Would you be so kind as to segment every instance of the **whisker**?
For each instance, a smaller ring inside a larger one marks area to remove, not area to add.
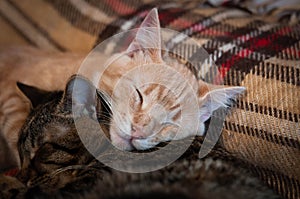
[[[97,115],[98,118],[108,119],[108,120],[112,118],[110,116],[102,115]]]
[[[60,168],[54,171],[49,174],[47,174],[43,176],[39,176],[35,178],[31,179],[33,180],[28,181],[27,186],[32,187],[36,187],[34,186],[40,185],[44,183],[47,183],[49,179],[53,178],[54,177],[59,174],[68,170],[79,170],[86,169],[89,167],[86,165],[71,165],[66,167]]]

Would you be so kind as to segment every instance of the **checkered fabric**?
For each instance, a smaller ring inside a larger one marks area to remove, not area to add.
[[[300,5],[295,1],[245,1],[223,1],[219,0],[201,1],[118,0],[28,0],[24,1],[12,0],[1,0],[0,5],[0,44],[29,44],[42,49],[57,51],[87,52],[99,43],[112,35],[122,31],[137,27],[151,8],[158,7],[161,26],[182,32],[193,38],[208,52],[210,57],[218,67],[220,73],[226,85],[244,85],[247,89],[247,94],[237,101],[236,107],[226,119],[221,140],[223,146],[237,157],[247,162],[254,173],[277,192],[285,198],[294,199],[300,198],[300,128],[299,124],[300,114]],[[180,50],[191,58],[198,50],[193,46],[184,46]]]

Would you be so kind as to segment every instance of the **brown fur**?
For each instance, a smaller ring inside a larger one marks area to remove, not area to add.
[[[114,198],[151,198],[155,197],[166,198],[174,198],[205,199],[210,198],[223,199],[230,198],[261,199],[265,198],[274,199],[280,198],[247,171],[245,164],[234,158],[223,149],[217,145],[206,158],[199,160],[198,153],[203,139],[198,136],[182,157],[170,165],[157,171],[140,174],[133,174],[121,172],[108,168],[94,158],[86,149],[81,142],[74,124],[74,119],[80,119],[92,141],[94,134],[89,121],[95,119],[93,114],[85,113],[84,109],[88,108],[79,100],[88,100],[92,98],[93,85],[83,77],[75,76],[68,83],[64,91],[47,92],[31,87],[21,86],[21,90],[33,101],[40,99],[40,103],[35,105],[22,128],[18,146],[21,159],[22,167],[16,178],[0,176],[0,198],[86,198],[90,199],[97,198],[105,199]],[[97,118],[104,129],[108,129],[107,122],[109,111],[105,105],[106,100],[98,92],[97,99]],[[73,82],[78,78],[84,89],[77,95],[72,93]],[[105,144],[101,142],[97,144],[101,155],[109,155],[105,150]],[[80,116],[73,117],[72,108],[79,109]],[[181,148],[183,140],[171,142]],[[35,99],[37,92],[45,96]],[[157,154],[152,159],[159,159],[161,155]],[[111,160],[117,160],[119,156],[112,156]]]
[[[152,148],[161,142],[168,141],[174,138],[179,128],[180,130],[176,139],[181,139],[191,136],[204,134],[204,122],[211,116],[212,112],[220,107],[227,107],[228,102],[244,91],[244,87],[228,87],[214,86],[197,79],[189,69],[178,60],[168,57],[164,58],[161,43],[160,28],[157,11],[153,9],[145,19],[135,38],[126,50],[127,54],[120,56],[116,54],[109,58],[112,62],[99,81],[99,88],[111,96],[112,100],[112,118],[109,132],[112,143],[121,150],[146,149]],[[19,166],[17,147],[18,133],[29,111],[29,103],[20,93],[15,85],[17,81],[47,90],[63,89],[67,79],[77,71],[85,56],[68,53],[47,53],[33,48],[8,48],[0,51],[0,87],[2,91],[0,97],[0,129]],[[97,53],[88,57],[92,65],[91,70],[78,72],[93,80],[99,68],[103,67],[107,57],[103,54]],[[147,34],[144,28],[150,28],[156,27],[155,31],[150,31],[152,35]],[[146,48],[149,43],[155,45],[153,49]],[[115,87],[120,80],[120,87]],[[184,107],[185,102],[189,105]],[[163,83],[168,85],[159,85]]]
[[[180,159],[165,168],[152,172],[140,174],[133,174],[121,172],[108,168],[96,160],[86,150],[80,141],[74,123],[70,103],[70,93],[66,93],[70,89],[66,89],[64,93],[58,92],[48,93],[45,100],[35,108],[31,112],[22,129],[19,144],[19,151],[21,155],[22,167],[18,175],[18,179],[9,177],[0,176],[1,198],[52,198],[86,198],[90,199],[99,198],[103,199],[114,198],[169,198],[206,199],[210,198],[223,199],[239,198],[250,199],[278,199],[280,198],[248,172],[244,163],[240,162],[217,145],[206,158],[199,160],[198,153],[203,139],[199,136]],[[102,105],[98,110],[100,118],[105,112]],[[181,140],[170,143],[181,147]],[[161,158],[158,154],[152,158]],[[85,114],[78,118],[86,118]],[[99,95],[100,101],[104,102]],[[100,148],[102,143],[98,143]],[[111,157],[114,159],[119,157]]]

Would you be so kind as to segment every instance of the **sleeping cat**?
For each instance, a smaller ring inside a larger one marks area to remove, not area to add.
[[[105,199],[120,198],[172,198],[205,199],[211,198],[222,199],[240,198],[249,199],[276,199],[280,198],[247,171],[246,166],[241,162],[234,158],[223,149],[217,146],[203,159],[198,159],[198,152],[202,142],[201,137],[197,137],[191,146],[182,157],[170,165],[158,171],[138,174],[122,172],[108,168],[93,158],[80,141],[75,125],[71,107],[81,113],[77,119],[86,118],[99,121],[103,128],[108,130],[107,120],[111,114],[104,95],[100,91],[94,92],[95,88],[91,82],[82,76],[73,76],[68,82],[64,91],[49,92],[19,83],[20,90],[31,100],[33,108],[22,129],[18,147],[21,157],[22,167],[16,178],[9,177],[0,175],[0,198],[86,198],[90,199],[97,198]],[[92,109],[98,111],[96,115],[91,111],[83,111],[91,108],[88,102],[96,97],[98,103]],[[75,81],[77,82],[79,89],[73,94]],[[98,142],[101,154],[105,154],[105,148],[101,150],[102,144]],[[175,143],[181,148],[181,139]],[[110,157],[114,160],[119,157]],[[89,135],[93,137],[92,130]]]
[[[162,41],[161,32],[157,9],[152,9],[143,21],[134,38],[127,49],[124,54],[113,56],[111,63],[108,68],[103,74],[100,80],[99,88],[107,92],[113,100],[111,109],[113,113],[110,128],[110,138],[113,145],[122,150],[130,150],[135,149],[142,150],[151,148],[163,141],[177,140],[194,135],[204,135],[204,122],[209,119],[214,111],[221,107],[226,107],[230,101],[245,91],[244,87],[235,86],[231,87],[225,87],[209,84],[197,79],[193,73],[185,66],[178,61],[165,55],[162,45]]]
[[[18,143],[18,147],[21,163],[21,171],[18,175],[20,180],[27,183],[27,185],[34,185],[36,180],[33,178],[43,174],[49,174],[59,169],[64,165],[87,165],[94,162],[94,158],[85,148],[82,144],[74,124],[74,118],[72,113],[72,109],[80,112],[80,116],[87,116],[102,123],[104,129],[108,129],[110,111],[105,102],[104,97],[100,92],[94,93],[94,87],[86,78],[76,75],[71,77],[66,86],[64,92],[60,91],[49,92],[30,86],[18,82],[18,87],[30,100],[33,106],[33,110],[26,120],[25,124],[21,130],[20,137]],[[93,114],[87,102],[97,98],[97,103],[95,106],[95,111]],[[75,81],[81,88],[78,92],[73,92]],[[71,181],[73,174],[65,170],[64,174]],[[93,137],[92,130],[87,136]],[[61,186],[54,182],[56,187]],[[87,123],[86,128],[89,127]],[[84,110],[89,110],[88,112]]]
[[[112,117],[109,134],[112,143],[118,148],[124,150],[138,149],[142,150],[151,148],[159,143],[173,139],[181,139],[193,135],[204,135],[204,122],[209,119],[213,111],[221,107],[226,107],[230,100],[235,98],[244,91],[245,87],[223,87],[209,84],[197,79],[190,70],[178,61],[170,59],[165,60],[161,48],[161,41],[160,28],[157,10],[153,9],[147,16],[137,32],[136,36],[123,55],[111,62],[108,69],[104,73],[98,87],[112,97]],[[64,85],[69,77],[77,72],[84,55],[77,55],[69,53],[47,53],[32,49],[19,49],[13,48],[3,51],[0,55],[0,87],[6,91],[1,93],[0,102],[1,106],[0,117],[0,129],[14,154],[18,157],[17,145],[18,133],[29,111],[30,106],[26,98],[20,95],[14,84],[18,81],[39,87],[46,90],[63,89]],[[120,78],[133,71],[133,76],[128,76],[116,90],[115,88]],[[109,60],[105,55],[97,54],[97,60]],[[100,61],[93,67],[96,69],[103,66],[104,61]],[[167,80],[168,88],[161,84],[161,80]],[[152,49],[146,48],[150,42],[156,48]],[[195,105],[197,114],[192,114]],[[188,103],[192,106],[182,106]],[[195,130],[195,120],[198,124]],[[184,82],[177,80],[181,78]],[[16,158],[19,166],[19,160]],[[191,100],[196,98],[196,101]]]

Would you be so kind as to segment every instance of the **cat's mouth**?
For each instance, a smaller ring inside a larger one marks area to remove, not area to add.
[[[161,143],[165,143],[163,145],[165,146],[168,141],[172,140],[172,139],[175,134],[168,139],[161,139],[161,135],[166,133],[167,132],[172,132],[170,131],[175,129],[173,123],[172,125],[168,125],[159,129],[156,133],[148,133],[148,134],[141,131],[137,134],[134,132],[127,133],[121,132],[121,134],[117,133],[118,134],[113,137],[116,139],[112,139],[112,144],[116,147],[121,150],[128,151],[143,151],[151,149],[157,148],[157,145]]]
[[[159,136],[165,132],[165,131],[169,131],[172,126],[168,124],[168,128],[165,127],[158,130],[153,130],[157,133],[151,133],[149,132],[147,133],[141,130],[137,133],[136,131],[130,131],[130,133],[122,131],[122,129],[118,129],[118,131],[111,131],[111,135],[110,137],[113,145],[120,150],[125,151],[143,151],[155,148],[161,142],[168,141],[159,139],[162,136]]]
[[[129,136],[115,135],[111,140],[113,145],[120,150],[127,151],[146,150],[156,145],[151,142],[151,137],[146,137],[144,138]]]

